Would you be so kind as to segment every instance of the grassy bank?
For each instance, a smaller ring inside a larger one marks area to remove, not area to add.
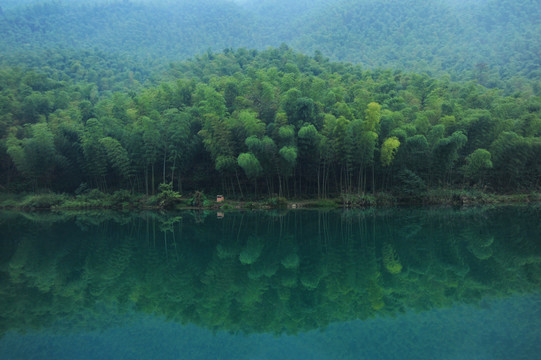
[[[428,191],[414,196],[403,197],[385,193],[379,193],[367,195],[345,194],[333,198],[321,199],[288,199],[277,197],[249,201],[227,199],[222,202],[216,202],[216,198],[207,196],[199,191],[184,197],[164,186],[159,194],[154,195],[132,194],[125,190],[117,191],[111,194],[107,194],[95,189],[78,195],[57,194],[53,193],[23,194],[0,194],[0,208],[32,211],[37,210],[96,209],[116,209],[120,210],[149,209],[154,210],[195,208],[223,210],[234,209],[306,208],[354,208],[380,206],[409,205],[452,205],[457,206],[508,203],[525,203],[541,201],[541,194],[536,192],[525,194],[495,194],[472,190],[461,190],[441,189]]]

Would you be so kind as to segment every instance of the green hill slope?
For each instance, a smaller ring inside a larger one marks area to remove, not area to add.
[[[318,49],[333,59],[357,62],[372,67],[395,67],[417,71],[446,71],[455,74],[469,73],[475,77],[482,70],[506,79],[517,74],[531,77],[539,77],[541,43],[539,42],[541,10],[540,1],[511,2],[507,1],[491,1],[468,5],[454,5],[441,1],[427,3],[410,0],[392,1],[357,1],[345,0],[330,5],[305,22],[299,36],[292,41],[293,46],[308,52]]]
[[[229,198],[261,193],[289,197],[372,193],[378,191],[394,192],[408,201],[417,201],[431,189],[476,188],[503,193],[521,191],[530,193],[539,189],[541,176],[541,96],[532,96],[533,90],[508,96],[472,83],[463,83],[396,71],[365,71],[359,66],[329,61],[321,56],[308,57],[284,47],[262,51],[242,49],[220,53],[206,53],[192,60],[171,65],[163,76],[169,80],[154,84],[140,84],[148,74],[133,71],[129,62],[113,68],[96,53],[88,52],[84,62],[77,58],[51,65],[67,69],[58,72],[0,67],[0,188],[15,192],[24,190],[49,189],[59,192],[73,192],[83,183],[107,191],[121,189],[154,195],[160,183],[173,183],[178,192],[199,190],[222,193]]]
[[[91,5],[50,3],[28,7],[6,7],[0,17],[0,49],[3,57],[20,58],[20,54],[58,48],[69,49],[94,49],[137,57],[146,61],[161,62],[184,59],[206,51],[243,47],[261,49],[286,43],[296,50],[310,54],[318,50],[330,59],[358,63],[366,68],[389,67],[438,75],[448,73],[458,79],[476,79],[487,86],[500,86],[498,79],[506,80],[518,76],[534,79],[541,79],[541,5],[539,0],[515,2],[504,0],[490,0],[472,3],[448,0],[421,2],[411,0],[383,1],[323,0],[308,2],[267,1],[238,3],[223,1],[198,1],[186,0],[181,2],[151,3],[122,1]]]
[[[62,48],[91,49],[95,48],[112,52],[133,55],[147,59],[161,58],[168,59],[179,59],[189,57],[202,52],[209,48],[216,49],[246,45],[255,45],[249,41],[252,24],[246,23],[244,14],[238,6],[225,2],[217,4],[203,1],[185,1],[176,5],[164,6],[123,2],[95,5],[65,5],[49,3],[7,12],[0,24],[0,31],[3,35],[0,46],[7,51],[19,53],[23,51],[36,51],[58,47]]]

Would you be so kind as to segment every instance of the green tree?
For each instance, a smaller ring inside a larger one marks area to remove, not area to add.
[[[263,170],[258,159],[251,153],[242,153],[238,155],[237,161],[238,165],[243,169],[245,173],[248,178],[254,181],[254,186],[256,195],[257,197],[257,179],[261,174]]]
[[[129,157],[127,152],[118,140],[114,139],[110,137],[106,137],[99,140],[105,151],[108,161],[112,168],[116,171],[118,176],[126,180],[130,179],[132,174],[132,170]]]
[[[18,170],[25,176],[31,180],[35,188],[39,185],[50,186],[53,174],[54,168],[62,159],[57,152],[54,143],[54,136],[47,124],[43,123],[33,124],[29,127],[30,137],[20,140],[11,135],[7,142],[7,151]]]
[[[84,159],[84,165],[85,173],[95,185],[97,187],[104,190],[107,186],[105,177],[107,173],[107,155],[100,141],[103,136],[103,125],[98,120],[93,118],[88,120],[82,137],[82,147]]]
[[[440,181],[448,183],[451,181],[453,168],[459,157],[459,150],[462,149],[467,142],[467,137],[462,132],[457,131],[450,136],[437,141],[432,152],[432,166],[431,173]]]
[[[144,153],[143,151],[144,157],[145,187],[147,195],[150,193],[154,194],[156,189],[155,178],[155,166],[159,156],[160,138],[160,134],[159,130],[155,125],[155,121],[145,116],[140,119],[141,123],[143,145]],[[149,176],[148,174],[149,166],[151,171],[151,184],[149,184]],[[150,189],[149,193],[149,185],[151,185]]]
[[[385,140],[382,145],[381,150],[381,163],[383,167],[390,166],[392,162],[400,145],[400,141],[395,137],[390,137]]]
[[[490,152],[485,149],[477,149],[465,158],[466,164],[464,167],[464,174],[467,179],[473,182],[481,183],[485,175],[487,170],[492,168],[493,166]]]
[[[425,136],[419,134],[411,137],[407,137],[405,143],[397,155],[396,161],[398,165],[402,165],[417,175],[421,176],[423,178],[427,178],[430,164],[426,161],[430,156],[430,151],[428,142]]]
[[[32,94],[23,99],[22,105],[24,120],[28,122],[34,123],[45,117],[45,115],[48,115],[52,108],[51,100],[44,94],[40,93],[32,93]]]
[[[528,140],[513,132],[502,132],[498,138],[494,141],[490,147],[490,153],[492,154],[494,173],[493,181],[501,187],[506,188],[523,186],[527,180],[524,176],[526,167],[531,154],[531,148]]]
[[[317,180],[317,189],[318,197],[321,197],[320,178],[320,148],[321,136],[314,125],[309,124],[299,128],[298,137],[298,157],[299,189],[299,193],[303,194],[302,179],[305,179],[307,187],[314,182],[315,177]]]
[[[381,105],[375,102],[369,103],[365,112],[365,130],[374,132],[378,133],[378,129],[381,118]]]

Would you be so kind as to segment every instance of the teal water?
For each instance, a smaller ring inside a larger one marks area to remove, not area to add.
[[[245,212],[184,212],[171,214],[87,212],[31,214],[0,212],[0,359],[432,359],[539,359],[541,332],[541,208],[535,206],[458,209],[412,208],[342,211]]]

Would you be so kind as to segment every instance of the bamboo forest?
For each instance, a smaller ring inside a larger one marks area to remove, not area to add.
[[[102,190],[125,189],[141,193],[154,193],[160,183],[171,183],[177,191],[212,190],[238,196],[257,191],[289,197],[305,194],[319,196],[347,192],[397,191],[413,195],[430,187],[476,186],[485,187],[497,192],[538,189],[541,173],[541,97],[524,94],[506,96],[499,90],[486,88],[474,83],[454,83],[448,80],[390,70],[362,70],[359,66],[331,62],[320,56],[311,57],[298,54],[284,46],[259,52],[242,49],[217,54],[207,53],[193,60],[171,65],[165,76],[171,79],[148,87],[141,86],[131,72],[117,84],[115,79],[102,79],[97,84],[85,79],[95,71],[86,72],[79,61],[60,58],[55,66],[66,66],[71,70],[45,73],[17,68],[3,68],[1,75],[2,90],[3,188],[19,190],[50,189],[57,192],[73,192],[82,184]],[[74,67],[85,80],[73,81],[70,72]],[[108,82],[126,88],[110,92]]]
[[[117,4],[112,10],[91,5],[42,5],[4,12],[0,27],[7,36],[0,43],[5,50],[0,71],[0,186],[7,192],[42,191],[65,193],[95,189],[105,192],[124,190],[134,193],[155,194],[160,184],[169,184],[181,194],[197,191],[224,193],[233,198],[273,197],[298,198],[386,192],[411,197],[434,188],[475,188],[497,193],[515,192],[528,193],[539,189],[541,176],[541,112],[539,56],[533,60],[528,73],[518,69],[513,76],[496,64],[472,63],[470,75],[449,67],[445,76],[436,71],[413,73],[420,66],[384,67],[366,66],[359,57],[357,64],[333,61],[317,49],[313,55],[304,55],[285,44],[262,50],[226,47],[216,52],[209,47],[189,59],[173,62],[156,56],[153,61],[124,45],[124,52],[105,50],[106,40],[116,45],[118,38],[99,38],[94,48],[68,48],[64,38],[55,48],[46,41],[55,41],[54,25],[67,31],[71,23],[54,23],[64,12],[103,11],[110,16],[119,11],[147,6],[128,3]],[[17,36],[23,36],[32,51],[23,49]],[[538,41],[531,51],[540,51]],[[40,26],[30,23],[33,16]]]
[[[541,352],[541,204],[541,1],[535,0],[1,0],[0,5],[0,360],[41,359],[347,360],[351,359],[536,360]]]

